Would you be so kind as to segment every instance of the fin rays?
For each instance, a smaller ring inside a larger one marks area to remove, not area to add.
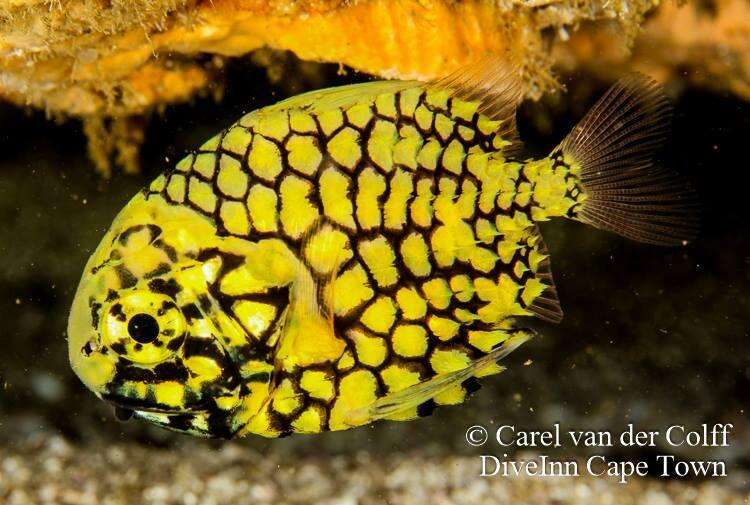
[[[490,365],[504,358],[531,338],[531,334],[526,333],[522,330],[517,330],[514,335],[504,341],[489,353],[474,361],[465,368],[449,373],[436,376],[428,380],[394,393],[384,396],[362,410],[367,412],[352,412],[352,417],[367,415],[370,419],[375,420],[384,418],[429,400],[448,388],[464,381]]]
[[[667,136],[672,113],[670,104],[658,84],[643,75],[633,74],[618,81],[598,102],[556,149],[580,165],[580,181],[587,198],[575,212],[575,218],[590,225],[617,233],[633,240],[660,245],[674,245],[683,244],[696,236],[698,224],[696,216],[695,193],[690,185],[671,171],[654,165],[653,158]]]
[[[512,149],[520,142],[516,128],[515,114],[518,106],[523,98],[523,88],[518,64],[507,54],[505,60],[497,55],[485,57],[473,64],[462,68],[450,75],[429,84],[429,88],[450,90],[453,97],[468,101],[477,101],[481,103],[477,111],[492,119],[504,121],[499,132],[502,136],[512,142]]]
[[[564,317],[551,269],[551,264],[549,251],[537,226],[534,233],[538,236],[538,252],[546,256],[539,265],[536,276],[546,284],[546,289],[538,296],[534,300],[527,308],[538,317],[543,320],[554,323],[560,323]]]

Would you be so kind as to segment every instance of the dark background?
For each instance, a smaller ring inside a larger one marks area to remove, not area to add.
[[[439,409],[431,417],[408,423],[385,423],[346,432],[268,441],[254,437],[237,443],[283,454],[330,454],[355,452],[394,453],[417,449],[431,453],[468,452],[463,435],[470,424],[515,424],[522,429],[543,428],[559,420],[568,429],[607,429],[618,432],[631,422],[644,429],[661,429],[673,423],[698,428],[701,423],[734,423],[731,448],[676,452],[681,457],[699,456],[726,459],[736,468],[745,469],[750,462],[750,426],[745,408],[750,394],[750,287],[749,188],[750,103],[669,83],[668,90],[676,99],[674,134],[664,156],[668,164],[693,179],[701,194],[703,223],[701,237],[685,248],[662,248],[634,243],[580,224],[559,220],[542,225],[551,252],[553,269],[566,319],[558,326],[536,324],[542,335],[513,354],[508,373],[483,380],[484,387],[463,406]],[[307,89],[367,80],[364,74],[339,75],[335,66],[321,66],[304,79],[278,86],[269,83],[265,71],[243,61],[229,64],[223,102],[207,98],[171,108],[150,121],[142,154],[142,174],[133,177],[116,173],[109,181],[97,175],[85,153],[85,139],[79,122],[53,123],[41,114],[5,107],[0,110],[0,444],[5,445],[40,432],[60,433],[75,443],[116,441],[162,447],[184,443],[185,438],[135,421],[118,423],[110,407],[87,391],[68,368],[65,332],[68,310],[84,264],[119,209],[141,187],[185,153],[246,112]],[[518,115],[521,133],[531,150],[542,156],[557,143],[607,87],[584,76],[567,77],[568,93],[525,104]],[[633,457],[620,449],[611,456]],[[568,447],[564,455],[577,455]]]

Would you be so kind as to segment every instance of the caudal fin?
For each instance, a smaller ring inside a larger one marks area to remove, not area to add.
[[[661,245],[681,245],[695,238],[698,226],[695,193],[686,181],[671,171],[655,164],[652,158],[668,134],[672,114],[669,101],[657,83],[640,74],[633,74],[622,79],[612,86],[557,148],[554,154],[563,154],[565,160],[580,166],[580,185],[586,197],[582,205],[576,210],[575,219],[601,229],[608,230],[637,241]]]

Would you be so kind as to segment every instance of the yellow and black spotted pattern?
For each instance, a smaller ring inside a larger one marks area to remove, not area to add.
[[[545,248],[534,222],[573,211],[581,196],[570,164],[561,158],[527,162],[506,159],[504,150],[511,142],[498,133],[506,125],[478,113],[479,103],[452,98],[448,92],[415,86],[395,93],[382,93],[344,107],[272,109],[252,112],[178,163],[172,172],[156,180],[148,191],[174,205],[187,206],[215,221],[218,234],[259,242],[281,239],[320,284],[330,283],[330,303],[336,334],[344,343],[343,352],[334,360],[275,370],[270,400],[261,406],[249,430],[269,435],[344,429],[348,411],[437,375],[461,369],[508,338],[513,317],[536,314],[553,320],[560,317]],[[244,279],[243,257],[230,258],[213,251],[228,267],[209,289],[224,311],[239,322],[250,337],[244,351],[247,356],[261,356],[250,367],[263,381],[272,375],[275,321],[286,308],[288,291],[275,286],[269,302],[268,286],[253,286],[253,279]],[[435,404],[462,403],[470,384],[451,388],[433,398]],[[393,417],[406,420],[419,414],[416,407]]]
[[[480,378],[503,371],[497,363],[530,337],[519,318],[530,315],[557,322],[562,316],[538,222],[560,215],[645,242],[665,245],[685,243],[696,231],[690,192],[675,176],[650,161],[667,125],[668,102],[655,83],[641,76],[626,78],[614,86],[549,156],[536,160],[519,157],[512,118],[522,94],[516,73],[495,57],[429,85],[407,80],[372,82],[305,93],[251,113],[204,144],[138,194],[120,212],[88,262],[75,295],[68,323],[68,350],[71,367],[88,388],[117,407],[120,417],[134,416],[171,429],[198,435],[229,438],[253,434],[269,437],[347,429],[382,419],[405,420],[427,413],[435,405],[461,404]]]
[[[229,419],[246,387],[237,367],[237,350],[221,344],[213,325],[206,324],[210,313],[205,296],[200,294],[204,269],[200,259],[194,254],[183,255],[175,235],[154,224],[135,224],[122,228],[109,243],[109,254],[96,260],[87,273],[96,280],[101,296],[92,294],[80,300],[93,328],[98,330],[98,338],[87,340],[80,349],[70,349],[87,364],[87,379],[96,386],[100,395],[130,415],[135,411],[138,416],[169,428],[206,436],[231,436]]]

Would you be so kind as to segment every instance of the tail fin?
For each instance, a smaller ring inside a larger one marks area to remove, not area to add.
[[[586,197],[575,216],[577,220],[637,241],[660,245],[681,245],[694,238],[698,228],[695,193],[687,182],[668,170],[654,164],[652,158],[668,133],[671,119],[671,107],[659,84],[640,74],[633,74],[618,81],[597,103],[555,150],[555,154],[562,153],[565,160],[580,165],[580,185]]]

